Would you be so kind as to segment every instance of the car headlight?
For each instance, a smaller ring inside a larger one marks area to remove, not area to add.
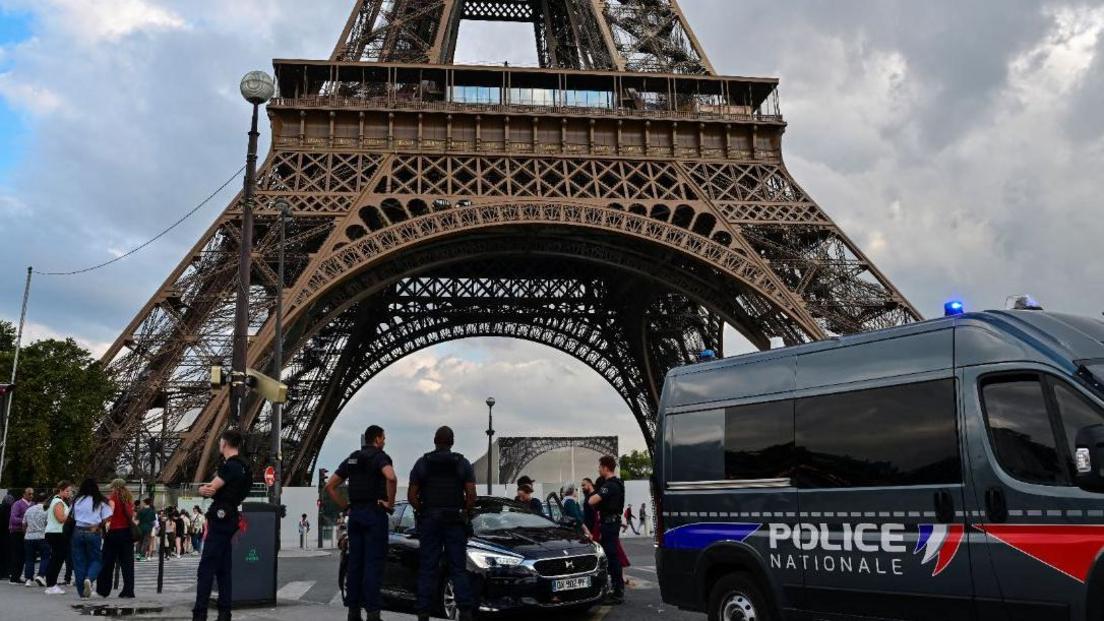
[[[606,554],[603,548],[599,542],[594,542],[593,544],[595,551],[595,553],[600,560],[606,558]]]
[[[481,569],[488,569],[496,567],[513,567],[522,563],[524,559],[522,557],[491,552],[480,550],[473,550],[469,549],[467,553],[469,560],[477,567]]]

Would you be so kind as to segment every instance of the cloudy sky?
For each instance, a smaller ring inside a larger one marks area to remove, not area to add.
[[[790,124],[784,147],[786,162],[800,182],[926,315],[937,315],[948,296],[962,297],[971,308],[1000,307],[1008,294],[1030,292],[1050,308],[1099,316],[1104,307],[1104,221],[1100,193],[1104,168],[1104,3],[1063,1],[683,0],[683,5],[718,71],[729,74],[780,76],[783,110]],[[249,69],[269,67],[271,57],[327,57],[352,0],[162,0],[0,0],[0,317],[16,320],[25,266],[61,271],[101,262],[128,250],[179,217],[236,171],[243,158],[248,110],[236,91],[239,77]],[[336,427],[349,432],[377,420],[388,426],[401,471],[427,443],[434,427],[448,420],[460,430],[460,449],[474,458],[483,452],[486,395],[497,396],[496,426],[505,436],[535,433],[618,433],[625,448],[642,445],[634,423],[613,390],[579,362],[541,346],[491,339],[443,345],[402,360],[362,391]],[[88,275],[37,279],[30,311],[30,336],[72,335],[95,351],[103,351],[227,201],[233,186],[183,227],[132,258]],[[532,30],[520,25],[465,25],[458,55],[464,60],[533,64]],[[335,433],[324,448],[322,464],[333,464],[352,448],[351,433]]]

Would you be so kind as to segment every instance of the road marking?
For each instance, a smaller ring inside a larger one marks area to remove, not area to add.
[[[286,584],[277,591],[276,595],[277,599],[292,600],[300,600],[316,583],[316,581],[293,581]]]
[[[626,581],[627,588],[634,590],[647,590],[655,588],[655,584],[652,582],[635,578]]]
[[[345,606],[340,588],[328,604],[332,607],[343,607]]]
[[[605,605],[606,606],[601,606],[595,609],[590,618],[590,621],[602,621],[609,613],[611,609],[611,606]]]
[[[638,565],[624,568],[629,571],[636,570],[647,572],[654,574],[657,573],[655,566],[645,565]]]

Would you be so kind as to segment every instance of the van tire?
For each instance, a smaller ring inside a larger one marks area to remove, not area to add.
[[[771,603],[763,593],[754,579],[747,573],[739,572],[722,576],[714,585],[710,591],[707,612],[709,621],[774,621],[773,609]]]

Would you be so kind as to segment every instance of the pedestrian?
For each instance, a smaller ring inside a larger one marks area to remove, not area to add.
[[[48,520],[45,505],[45,495],[37,495],[34,503],[26,511],[23,518],[24,534],[24,566],[23,575],[25,586],[32,587],[36,585],[46,587],[46,576],[50,559],[50,549],[45,539],[45,531]],[[36,557],[39,561],[39,568],[36,576],[35,572]]]
[[[162,510],[161,526],[164,533],[162,545],[164,551],[164,555],[170,558],[175,557],[175,545],[176,538],[175,521],[172,508],[167,507]]]
[[[198,505],[193,505],[193,513],[191,521],[192,527],[192,547],[194,552],[198,554],[202,554],[203,538],[206,521],[201,509]]]
[[[8,571],[8,538],[9,534],[8,529],[12,506],[16,499],[10,492],[6,492],[0,504],[0,575],[7,575]]]
[[[141,559],[145,560],[154,556],[154,541],[153,532],[157,517],[152,498],[148,497],[141,501],[141,508],[137,511],[139,529],[141,534],[141,541],[139,544],[139,554]]]
[[[517,501],[526,506],[534,513],[538,515],[544,515],[543,507],[539,499],[533,497],[533,488],[527,484],[519,484],[516,498]]]
[[[113,514],[113,508],[110,503],[102,494],[96,481],[87,477],[81,484],[72,511],[74,517],[75,527],[72,539],[71,557],[73,561],[78,597],[87,598],[91,597],[93,583],[97,581],[102,565],[103,525]]]
[[[640,529],[641,533],[647,535],[648,533],[647,512],[645,503],[641,503],[639,513],[639,518]]]
[[[441,583],[438,574],[443,553],[447,563],[460,621],[471,621],[475,604],[466,568],[468,532],[471,512],[475,505],[476,496],[474,471],[470,462],[461,454],[452,452],[454,433],[450,427],[442,426],[436,432],[434,438],[435,450],[422,456],[416,463],[409,477],[408,500],[416,515],[416,529],[419,539],[419,568],[416,610],[419,621],[428,621]]]
[[[248,495],[253,479],[250,465],[238,454],[244,439],[239,431],[230,429],[223,432],[219,440],[219,450],[224,460],[213,480],[199,487],[200,494],[213,500],[206,515],[207,535],[197,573],[196,605],[193,609],[193,621],[206,621],[210,596],[216,576],[218,581],[218,621],[230,621],[232,600],[232,546],[232,538],[239,528],[239,507]]]
[[[298,523],[298,528],[300,543],[300,549],[305,549],[308,543],[309,538],[310,524],[307,514],[305,512]]]
[[[576,488],[574,483],[568,482],[563,485],[561,489],[562,504],[564,517],[570,520],[579,529],[586,533],[587,529],[584,512],[576,497]]]
[[[583,501],[582,505],[585,526],[589,530],[594,541],[599,541],[600,534],[597,508],[589,503],[589,499],[595,492],[593,479],[585,478],[581,482],[581,488],[583,495]]]
[[[115,565],[120,565],[123,583],[118,596],[122,598],[134,598],[134,539],[131,527],[137,525],[137,519],[133,512],[133,497],[123,479],[114,479],[111,483],[111,495],[108,500],[112,507],[112,513],[109,519],[103,546],[103,566],[96,584],[96,591],[102,597],[107,597],[111,594]]]
[[[639,532],[634,524],[633,519],[632,505],[626,505],[624,512],[624,516],[625,522],[622,526],[622,534],[628,529],[631,529],[635,535],[639,535]]]
[[[51,550],[51,556],[46,575],[46,594],[53,595],[64,595],[66,591],[58,585],[58,578],[61,571],[62,564],[71,565],[68,561],[70,548],[69,539],[65,534],[65,525],[70,512],[67,502],[71,496],[72,491],[70,481],[62,480],[57,484],[54,495],[49,502],[47,509],[47,524],[45,530],[45,539]]]
[[[34,501],[34,489],[29,487],[24,489],[21,498],[12,504],[10,516],[8,522],[8,571],[9,581],[14,584],[23,585],[22,575],[24,567],[24,527],[23,522],[24,514]]]
[[[176,534],[175,544],[176,554],[179,558],[187,553],[186,542],[188,538],[188,534],[186,518],[186,513],[174,508],[173,514],[174,526],[174,530]]]
[[[607,556],[607,566],[610,578],[611,592],[607,599],[607,603],[616,605],[624,602],[624,581],[619,546],[620,522],[624,505],[624,485],[615,474],[617,463],[614,457],[606,455],[599,459],[599,471],[601,481],[593,495],[589,498],[588,503],[598,509],[600,520],[600,543]]]
[[[348,552],[346,578],[346,601],[349,621],[361,621],[360,610],[365,609],[367,621],[378,621],[382,610],[381,591],[388,545],[389,515],[393,510],[397,485],[397,480],[391,459],[384,450],[386,439],[385,431],[377,425],[370,425],[362,436],[362,448],[345,459],[326,483],[326,492],[342,511],[349,509],[348,528]],[[341,498],[336,488],[348,479],[348,502]]]

